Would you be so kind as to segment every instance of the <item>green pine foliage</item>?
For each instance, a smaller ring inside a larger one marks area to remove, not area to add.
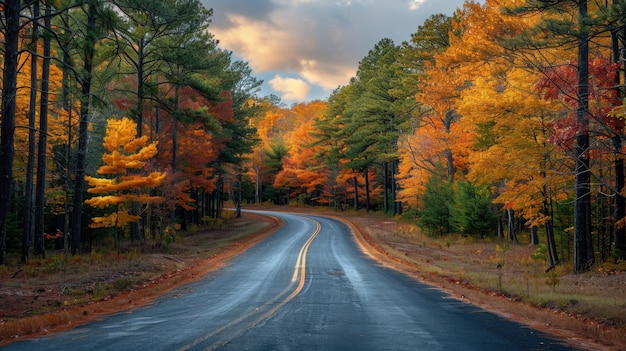
[[[457,229],[462,235],[483,236],[495,232],[497,216],[490,199],[488,189],[483,188],[479,188],[467,181],[462,180],[457,182],[454,194],[454,205],[450,207],[451,223],[456,231]]]
[[[424,206],[419,215],[418,225],[424,230],[431,235],[441,235],[449,233],[451,229],[450,216],[450,208],[454,207],[454,193],[451,183],[438,175],[432,175],[429,179],[425,186],[425,193],[423,197]]]

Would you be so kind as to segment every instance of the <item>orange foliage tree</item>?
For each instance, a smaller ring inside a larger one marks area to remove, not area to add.
[[[108,227],[114,227],[116,248],[120,248],[117,228],[123,227],[127,224],[139,220],[142,216],[131,214],[131,203],[148,204],[161,201],[162,197],[149,195],[148,190],[159,186],[165,178],[166,174],[162,172],[152,172],[146,175],[136,173],[145,167],[147,162],[157,154],[156,142],[148,144],[148,136],[136,137],[136,123],[126,117],[120,120],[114,119],[107,120],[106,135],[102,144],[108,152],[102,156],[103,164],[96,172],[104,177],[85,176],[90,187],[87,192],[97,195],[85,201],[86,204],[103,209],[112,208],[111,212],[106,213],[102,216],[93,218],[91,228]]]

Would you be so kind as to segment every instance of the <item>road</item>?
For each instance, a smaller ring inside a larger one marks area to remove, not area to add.
[[[3,350],[178,350],[480,350],[573,350],[556,339],[453,298],[438,290],[390,269],[382,267],[359,250],[347,226],[333,219],[303,215],[262,212],[281,218],[286,224],[273,235],[233,260],[225,267],[194,283],[180,287],[149,306],[119,313],[68,331],[36,339],[17,342],[4,347]]]

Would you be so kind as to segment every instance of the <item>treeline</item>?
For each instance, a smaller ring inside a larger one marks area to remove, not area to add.
[[[453,16],[433,15],[411,35],[411,40],[398,45],[388,39],[380,40],[358,64],[358,71],[348,84],[335,90],[323,108],[321,101],[268,111],[259,128],[265,151],[254,157],[255,183],[273,187],[275,203],[295,201],[368,211],[373,210],[415,218],[420,227],[436,236],[451,233],[484,236],[499,235],[517,242],[519,230],[524,229],[532,243],[544,246],[552,268],[564,260],[573,263],[575,272],[589,269],[597,261],[626,258],[624,171],[624,51],[626,47],[626,2],[528,1],[486,0],[483,5],[469,0]],[[301,121],[292,128],[284,125],[292,120]]]
[[[626,257],[623,137],[624,133],[624,51],[626,47],[626,2],[484,0],[483,5],[469,0],[452,15],[434,15],[418,27],[411,40],[400,44],[382,38],[359,63],[355,76],[326,100],[285,106],[273,97],[257,98],[259,84],[246,63],[233,60],[210,33],[211,12],[195,0],[120,0],[2,2],[2,133],[0,137],[0,261],[5,264],[7,251],[26,261],[31,253],[45,255],[47,235],[73,254],[85,251],[90,240],[108,237],[141,240],[150,237],[165,243],[176,229],[214,221],[225,201],[285,204],[294,203],[387,213],[414,219],[427,233],[506,237],[515,242],[522,228],[532,243],[545,247],[551,267],[565,261],[573,263],[575,272],[587,270],[596,262]]]
[[[92,241],[118,232],[131,240],[142,240],[150,236],[164,241],[177,227],[207,222],[219,215],[228,186],[240,179],[242,161],[257,141],[256,130],[248,121],[257,111],[256,96],[261,82],[252,76],[247,63],[234,60],[230,52],[220,49],[209,28],[213,13],[198,0],[171,0],[155,1],[133,0],[49,0],[43,1],[0,1],[1,29],[2,99],[0,149],[0,264],[7,264],[7,252],[25,263],[33,253],[41,257],[54,244],[75,254],[87,251]]]

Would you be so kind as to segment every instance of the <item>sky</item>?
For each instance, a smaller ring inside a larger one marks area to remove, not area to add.
[[[390,38],[398,45],[405,41],[409,41],[411,36],[424,21],[432,15],[440,13],[450,15],[463,4],[464,0],[201,0],[205,6],[214,10],[210,31],[219,42],[219,47],[233,52],[235,58],[249,63],[254,77],[264,81],[259,96],[277,95],[287,105],[319,99],[325,100],[335,88],[348,84],[351,77],[355,76],[359,61],[383,38]]]

